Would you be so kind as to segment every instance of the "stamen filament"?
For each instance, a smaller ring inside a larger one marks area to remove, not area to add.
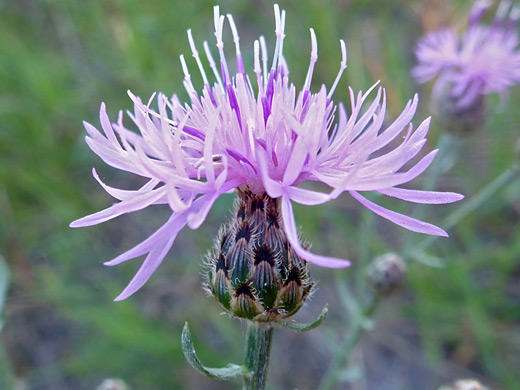
[[[276,69],[277,61],[278,61],[279,51],[283,37],[282,23],[281,19],[280,10],[278,4],[274,4],[275,20],[275,26],[276,42],[274,54],[273,61],[271,69],[273,70]]]
[[[504,21],[508,11],[511,6],[511,2],[505,0],[500,3],[494,20],[492,25],[492,29],[495,29],[499,27]]]
[[[303,90],[309,90],[312,78],[314,68],[316,61],[317,63],[318,55],[317,41],[316,36],[314,31],[311,27],[310,29],[311,37],[311,53],[310,62],[307,75],[306,78],[303,88]]]
[[[520,7],[519,5],[515,5],[512,9],[509,18],[505,33],[507,35],[511,34],[517,27],[518,23],[520,19]]]
[[[473,8],[469,17],[469,21],[468,24],[470,27],[478,23],[486,10],[488,8],[491,6],[492,2],[491,0],[478,0],[473,7]]]
[[[341,62],[339,71],[337,76],[327,96],[327,100],[331,98],[335,90],[344,71],[347,67],[347,52],[345,42],[342,40],[340,40],[341,49],[342,53],[342,60]]]
[[[216,64],[214,60],[208,45],[207,41],[204,41],[203,44],[206,56],[208,60],[210,67],[211,68],[218,83],[221,87],[223,90],[223,84],[219,73],[216,67]]]
[[[228,21],[230,25],[230,27],[232,31],[233,39],[235,44],[236,52],[236,59],[237,73],[240,74],[244,75],[245,73],[244,66],[240,50],[239,41],[239,36],[233,18],[231,14],[227,14]]]
[[[196,92],[193,85],[191,81],[191,77],[188,70],[185,60],[183,55],[181,53],[180,58],[181,64],[185,78],[184,83],[183,83],[191,99],[194,92],[196,95]]]
[[[149,99],[147,104],[147,108],[149,109],[151,104],[155,97],[157,93],[158,92],[153,92],[150,98]]]
[[[202,64],[197,50],[192,36],[191,29],[188,29],[187,31],[190,48],[191,48],[193,57],[194,57],[198,66],[200,72],[203,79],[204,84],[209,84]]]
[[[262,93],[263,82],[262,81],[262,76],[261,72],[262,72],[260,65],[260,44],[258,40],[254,40],[254,73],[256,74],[258,86],[258,92],[260,96]]]
[[[260,45],[262,57],[263,71],[263,77],[264,85],[267,84],[268,76],[267,64],[268,62],[268,54],[266,46],[266,44],[264,36],[260,36],[259,41],[260,39]]]
[[[214,6],[214,12],[215,34],[217,42],[216,46],[217,46],[219,53],[222,71],[225,85],[230,84],[231,81],[229,71],[226,60],[224,52],[224,45],[222,37],[223,33],[223,28],[225,17],[219,14],[219,6]]]
[[[285,35],[284,33],[285,29],[285,14],[286,16],[285,10],[282,10],[281,15],[281,34],[279,50],[278,57],[278,61],[280,64],[283,60],[283,47]]]

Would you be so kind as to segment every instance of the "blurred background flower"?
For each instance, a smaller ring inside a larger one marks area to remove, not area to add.
[[[520,5],[504,0],[500,4],[491,23],[485,23],[483,17],[494,2],[489,0],[477,0],[469,12],[467,25],[464,31],[459,33],[453,26],[428,33],[418,41],[415,52],[418,63],[412,70],[412,75],[419,84],[435,79],[432,93],[432,97],[441,115],[450,116],[453,121],[460,120],[470,121],[473,127],[478,127],[484,119],[485,95],[491,93],[499,93],[502,99],[506,99],[510,88],[520,82],[520,55],[518,25],[520,17]]]

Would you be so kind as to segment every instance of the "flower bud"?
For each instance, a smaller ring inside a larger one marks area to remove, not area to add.
[[[474,133],[485,125],[487,117],[487,108],[485,96],[481,95],[476,96],[472,101],[467,104],[461,105],[459,100],[450,96],[445,96],[441,99],[437,99],[437,114],[440,124],[444,130],[458,136],[468,136]]]
[[[247,188],[239,191],[233,218],[227,226],[221,228],[214,250],[208,257],[204,286],[207,291],[216,298],[223,308],[233,316],[261,322],[275,321],[290,317],[298,311],[313,290],[314,283],[310,280],[307,263],[294,252],[285,235],[277,201],[265,194],[261,195],[252,194]]]
[[[402,258],[398,255],[394,253],[388,253],[374,259],[368,269],[368,278],[375,290],[383,294],[388,294],[393,292],[401,285],[404,278],[406,267]]]
[[[465,379],[463,380],[459,380],[454,383],[450,385],[444,386],[443,386],[438,390],[488,390],[487,388],[483,386],[480,382],[477,381],[472,379]]]
[[[125,382],[123,380],[115,378],[108,378],[110,379],[106,379],[95,389],[98,390],[129,390],[129,388]]]

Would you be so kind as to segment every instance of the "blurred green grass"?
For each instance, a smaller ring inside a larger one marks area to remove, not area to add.
[[[89,173],[94,166],[109,183],[131,188],[135,180],[103,165],[85,145],[82,119],[97,125],[100,101],[105,101],[112,119],[119,109],[129,109],[128,88],[145,99],[155,90],[185,97],[178,57],[183,52],[190,62],[186,31],[190,27],[197,42],[212,38],[212,2],[111,0],[107,1],[19,0],[0,3],[0,252],[11,267],[12,279],[4,319],[3,340],[16,375],[32,389],[93,389],[104,377],[115,376],[125,379],[134,389],[222,388],[200,377],[185,363],[179,346],[183,322],[189,320],[201,358],[209,364],[222,365],[221,355],[236,363],[242,359],[241,324],[233,323],[200,291],[200,262],[219,226],[226,218],[232,197],[219,201],[199,232],[184,231],[159,271],[139,294],[122,303],[111,302],[132,276],[139,261],[109,270],[100,264],[140,241],[166,218],[167,209],[150,210],[90,229],[72,230],[67,227],[71,220],[109,205],[112,201],[97,185]],[[519,184],[514,182],[451,232],[453,237],[434,246],[447,261],[444,269],[433,269],[417,263],[410,266],[406,296],[395,303],[396,313],[416,325],[418,341],[434,384],[450,378],[446,363],[458,373],[477,375],[502,389],[517,390],[520,380],[519,297]],[[408,73],[413,61],[412,47],[424,28],[446,23],[452,13],[461,14],[471,1],[323,1],[280,1],[287,12],[285,55],[295,84],[300,86],[305,78],[310,44],[308,27],[315,28],[320,52],[313,87],[333,81],[340,63],[339,38],[346,39],[350,64],[334,99],[349,102],[346,85],[365,90],[380,78],[389,95],[389,115],[395,117],[415,91],[421,92],[421,107],[416,122],[428,116],[428,88],[415,86]],[[443,189],[457,190],[471,196],[514,162],[520,112],[514,109],[520,100],[517,87],[503,112],[493,112],[485,129],[467,140],[458,163],[441,183]],[[369,221],[373,228],[367,253],[356,252],[357,236],[365,218],[351,202],[341,199],[332,206],[296,207],[297,219],[318,252],[345,253],[350,259],[369,258],[399,247],[404,232],[377,218]],[[239,28],[246,65],[252,62],[251,42],[262,33],[271,44],[275,36],[271,2],[221,1],[222,12],[232,12]],[[274,368],[273,381],[294,387],[300,383],[289,374],[295,365],[285,361],[287,373]],[[333,271],[315,270],[327,300]],[[429,209],[428,219],[438,221],[457,205]],[[333,314],[316,337],[343,326]],[[434,120],[430,137],[432,148],[442,129]],[[425,14],[427,4],[440,4],[438,14]],[[309,311],[318,312],[321,308],[311,302]],[[359,275],[355,266],[344,275]],[[332,302],[330,310],[342,310]]]

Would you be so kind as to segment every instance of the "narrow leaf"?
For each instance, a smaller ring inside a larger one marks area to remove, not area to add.
[[[308,323],[299,323],[292,321],[278,321],[277,324],[285,328],[298,332],[304,332],[309,331],[319,326],[326,319],[328,312],[328,308],[329,307],[325,306],[320,314],[317,319],[312,322]]]
[[[196,370],[202,374],[213,379],[222,380],[226,380],[249,375],[246,367],[234,364],[229,364],[225,367],[221,368],[210,368],[203,366],[196,354],[191,338],[191,334],[188,327],[188,323],[186,322],[182,332],[181,341],[184,355],[189,364]]]

